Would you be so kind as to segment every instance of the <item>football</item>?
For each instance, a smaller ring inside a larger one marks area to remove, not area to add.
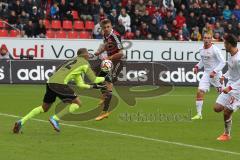
[[[101,64],[101,70],[105,72],[110,72],[112,69],[113,65],[111,60],[103,60]]]

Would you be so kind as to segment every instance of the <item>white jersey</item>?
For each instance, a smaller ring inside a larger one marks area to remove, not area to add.
[[[223,68],[225,65],[224,59],[221,53],[221,50],[213,44],[212,45],[211,47],[207,49],[203,48],[200,49],[200,53],[201,59],[197,65],[200,70],[203,66],[204,68],[204,72],[209,73],[213,71],[215,71],[217,73],[221,72]]]
[[[233,56],[232,57],[229,53],[228,60],[228,70],[224,75],[227,79],[228,77],[228,82],[227,86],[228,86],[232,85],[231,86],[234,90],[238,90],[239,93],[240,90],[240,51],[239,51]]]

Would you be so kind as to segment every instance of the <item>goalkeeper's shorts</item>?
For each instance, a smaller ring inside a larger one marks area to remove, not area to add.
[[[53,83],[47,83],[46,86],[46,90],[45,95],[43,101],[43,102],[47,103],[51,103],[55,102],[57,97],[63,101],[64,102],[70,102],[76,98],[77,97],[74,92],[68,85]]]

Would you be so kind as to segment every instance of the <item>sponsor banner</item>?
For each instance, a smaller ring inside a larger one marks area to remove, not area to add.
[[[45,83],[59,65],[63,63],[63,61],[40,61],[24,60],[20,60],[18,61],[12,61],[11,69],[12,77],[12,83],[22,83],[27,84],[31,83],[32,84],[37,83],[35,84]]]
[[[10,83],[10,61],[4,60],[0,60],[0,84],[9,83]]]
[[[123,68],[118,77],[118,82],[117,80],[116,85],[152,85],[153,83],[153,71],[152,64],[150,63],[125,63],[125,64],[123,67]]]
[[[84,47],[88,48],[90,54],[93,55],[97,49],[102,40],[79,40],[57,39],[35,39],[27,38],[29,39],[21,38],[22,39],[16,38],[0,38],[0,45],[5,44],[12,55],[15,59],[19,59],[19,55],[33,55],[37,59],[41,59],[64,60],[72,58],[76,56],[78,49]],[[199,50],[203,44],[202,42],[192,42],[188,41],[184,42],[178,41],[154,41],[146,40],[148,41],[134,40],[121,40],[124,47],[124,53],[127,61],[151,61],[149,62],[167,61],[196,62],[200,60]],[[223,43],[215,43],[222,51],[223,57],[227,58]],[[97,57],[92,56],[91,57],[94,61]]]

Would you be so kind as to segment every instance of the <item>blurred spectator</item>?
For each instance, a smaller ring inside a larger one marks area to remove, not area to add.
[[[176,40],[174,36],[173,36],[171,32],[168,32],[166,37],[165,40]]]
[[[152,19],[152,18],[149,14],[148,10],[146,10],[144,15],[141,17],[141,21],[146,23],[149,24],[151,23]]]
[[[111,15],[110,13],[108,20],[109,19],[110,20],[113,26],[115,26],[118,22],[118,17],[116,9],[112,9]]]
[[[25,25],[28,23],[29,18],[27,16],[26,11],[25,13],[24,9],[19,17],[19,27],[21,30],[24,26]]]
[[[27,22],[29,23],[23,27],[23,29],[25,32],[27,36],[27,37],[32,38],[30,37],[34,37],[34,29],[32,21],[31,20]]]
[[[220,33],[218,34],[222,37],[224,34],[224,28],[220,26],[220,23],[218,22],[216,22],[215,29],[214,27],[213,32],[214,36],[216,33]]]
[[[43,18],[40,12],[38,11],[37,6],[33,6],[32,10],[33,10],[31,14],[30,15],[30,19],[33,23],[34,25],[38,23],[39,19],[42,19]]]
[[[9,14],[8,5],[7,3],[1,3],[0,8],[0,18],[5,19],[7,19]]]
[[[99,0],[95,0],[93,4],[91,4],[91,12],[93,16],[94,23],[96,24],[100,21],[98,21],[98,16],[101,6]]]
[[[22,5],[20,4],[20,0],[16,0],[16,2],[12,4],[11,8],[9,9],[15,11],[16,15],[20,15],[23,9]]]
[[[116,24],[114,28],[120,35],[124,35],[126,31],[126,28],[123,23],[122,19],[118,19],[118,21],[117,26]]]
[[[164,18],[164,22],[169,28],[172,24],[172,22],[174,19],[172,15],[172,12],[168,11],[166,16]]]
[[[121,20],[123,25],[124,25],[126,31],[131,31],[131,26],[130,28],[131,24],[131,21],[130,16],[126,13],[126,9],[124,8],[121,9],[121,14],[119,15],[118,20]]]
[[[46,37],[46,29],[43,23],[43,19],[42,21],[41,18],[34,28],[34,35],[35,37],[44,38]]]
[[[231,16],[232,13],[231,10],[230,10],[228,5],[226,5],[224,10],[223,11],[223,16],[225,20],[229,20]]]
[[[107,16],[104,11],[103,8],[100,8],[99,13],[97,19],[98,22],[102,21],[102,20],[107,18]]]
[[[83,3],[80,4],[78,8],[78,13],[80,18],[85,21],[88,20],[92,20],[91,11],[91,6],[92,5],[88,4],[88,0],[83,0]]]
[[[158,27],[158,28],[162,28],[162,27],[164,23],[162,16],[160,15],[158,11],[156,11],[153,16],[154,19],[156,19],[156,23]]]
[[[180,29],[186,21],[186,19],[183,15],[183,13],[181,10],[176,17],[177,25]]]
[[[180,28],[179,26],[178,28],[177,21],[175,20],[173,20],[170,30],[171,30],[172,36],[174,36],[176,38],[179,30]]]
[[[141,34],[140,30],[136,30],[135,32],[135,36],[134,39],[140,40],[144,40],[146,38]]]
[[[169,33],[169,30],[167,26],[168,25],[162,25],[164,26],[160,29],[159,33],[163,38],[163,40],[165,36],[166,38],[168,31]]]
[[[10,54],[5,44],[2,44],[2,45],[0,49],[0,59],[13,59],[13,58]]]
[[[138,0],[140,1],[136,4],[135,9],[137,9],[139,12],[142,17],[145,13],[146,9],[146,7],[143,0]]]
[[[140,10],[135,9],[135,11],[131,18],[131,27],[134,32],[141,24],[141,17],[139,11]]]
[[[156,12],[156,8],[153,4],[152,0],[149,0],[147,6],[146,4],[146,9],[149,13],[150,17],[151,16]]]
[[[187,27],[186,23],[184,23],[182,29],[183,36],[185,40],[189,40],[190,38],[190,33]]]
[[[200,41],[202,38],[200,31],[199,33],[199,29],[200,28],[196,27],[195,28],[191,35],[191,40],[194,41]]]
[[[157,40],[159,33],[159,26],[158,28],[157,23],[156,19],[152,19],[151,25],[150,23],[148,29],[149,33],[151,33],[153,39]]]
[[[26,0],[24,4],[24,9],[28,16],[30,16],[32,13],[32,9],[34,4],[33,4],[32,0]]]
[[[66,0],[61,0],[61,2],[59,6],[59,9],[60,19],[64,20],[65,19],[72,20],[73,18],[72,14],[70,13],[72,12],[70,7],[68,3],[67,4]]]
[[[110,0],[106,0],[104,4],[102,6],[104,10],[104,12],[108,15],[110,15],[110,13],[112,9],[112,5]]]
[[[146,23],[144,22],[142,22],[140,28],[141,35],[145,36],[143,37],[146,38],[147,37],[148,31],[148,27]]]
[[[197,25],[197,18],[195,16],[194,12],[191,12],[190,15],[186,21],[187,25],[189,30],[192,31],[192,29],[196,27]]]
[[[163,0],[163,2],[162,2],[164,7],[170,9],[168,8],[174,7],[174,3],[173,0]]]
[[[238,20],[237,20],[235,15],[233,14],[232,14],[230,19],[228,20],[228,24],[230,24],[234,27],[232,28],[236,28],[238,24]]]
[[[128,0],[127,3],[127,5],[125,6],[127,13],[131,16],[129,17],[133,16],[135,10],[135,6],[133,5],[132,0]]]
[[[15,11],[12,10],[10,13],[10,15],[8,19],[8,23],[14,26],[17,26],[15,25],[19,22],[18,21]]]
[[[240,12],[239,5],[236,5],[232,13],[234,16],[235,14],[235,16],[239,22],[240,20]]]
[[[215,34],[214,32],[213,38],[213,42],[218,42],[222,41],[221,35],[217,32]]]
[[[235,33],[235,29],[233,28],[232,24],[228,24],[226,28],[224,30],[225,33],[230,34],[234,34]]]
[[[148,33],[147,36],[147,38],[145,39],[149,40],[153,40],[152,34],[150,33]]]
[[[57,1],[56,3],[55,1],[50,10],[50,15],[52,19],[59,19],[59,9]]]
[[[207,22],[205,25],[205,26],[202,31],[202,35],[205,35],[203,34],[207,33],[211,35],[213,35],[213,31],[212,26],[211,24]]]

